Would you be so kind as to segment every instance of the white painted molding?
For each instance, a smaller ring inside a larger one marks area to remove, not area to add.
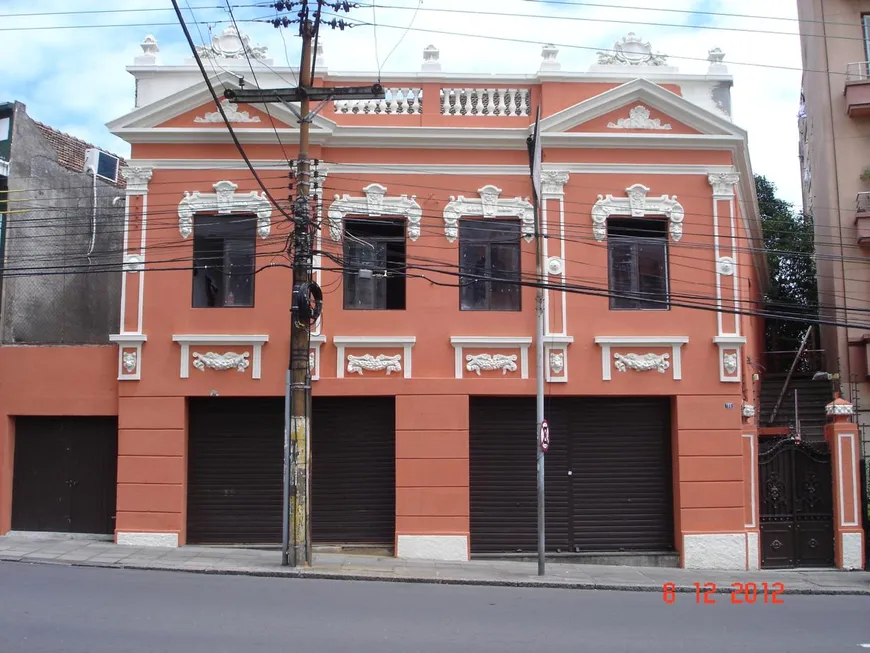
[[[842,568],[848,570],[859,570],[864,569],[864,561],[862,557],[863,545],[863,533],[859,532],[842,532],[841,536]]]
[[[746,341],[746,336],[728,335],[714,337],[713,342],[719,347],[719,352],[718,359],[720,382],[734,383],[738,383],[742,382],[741,374],[742,366],[742,348]]]
[[[650,189],[642,184],[634,184],[626,189],[627,196],[621,199],[609,194],[606,197],[598,194],[598,199],[592,208],[591,215],[593,223],[593,233],[596,241],[605,241],[607,234],[606,220],[612,215],[627,216],[638,218],[644,217],[648,214],[663,215],[670,221],[670,234],[674,241],[679,241],[682,237],[683,229],[684,209],[677,201],[676,195],[672,197],[665,195],[655,198],[647,198]]]
[[[125,179],[126,183],[125,191],[127,196],[142,195],[147,194],[149,183],[152,177],[152,168],[143,166],[127,166],[120,169],[121,176]]]
[[[110,341],[119,345],[119,353],[118,376],[118,381],[132,381],[141,380],[142,344],[147,341],[147,335],[139,333],[132,333],[128,334],[112,334],[108,337]]]
[[[684,569],[729,570],[745,570],[747,566],[747,538],[745,533],[720,533],[716,534],[683,534],[683,565]]]
[[[464,535],[412,535],[398,534],[397,539],[397,558],[406,559],[436,560],[445,561],[465,561],[469,560],[468,545],[468,538]]]
[[[322,352],[321,346],[327,341],[326,336],[319,334],[317,335],[312,335],[309,337],[311,350],[309,354],[309,365],[311,376],[311,380],[315,381],[320,379],[321,360]]]
[[[568,346],[574,342],[574,336],[547,335],[544,338],[545,360],[545,381],[553,383],[566,383],[568,380]]]
[[[179,538],[178,533],[144,532],[117,532],[116,544],[126,546],[155,547],[179,547]]]
[[[529,243],[534,237],[534,208],[528,198],[517,197],[500,199],[501,189],[493,185],[486,185],[478,190],[481,199],[470,199],[460,195],[459,197],[451,196],[443,212],[445,234],[448,241],[452,243],[458,238],[459,232],[458,222],[461,217],[468,216],[480,216],[486,218],[518,217],[521,221],[521,228],[524,240]]]
[[[193,219],[195,214],[199,212],[216,213],[220,215],[235,213],[254,213],[257,217],[257,232],[260,239],[268,238],[271,228],[272,207],[264,192],[258,195],[255,191],[244,193],[236,193],[238,185],[230,181],[219,181],[213,185],[215,193],[202,193],[198,191],[185,191],[184,197],[178,205],[179,231],[183,239],[188,239],[193,232]]]
[[[838,433],[837,438],[838,455],[837,460],[837,476],[839,495],[840,527],[859,527],[859,512],[861,505],[858,493],[859,481],[856,469],[860,460],[856,445],[857,433]],[[848,447],[851,463],[849,472],[851,477],[853,513],[847,521],[845,505],[844,475],[846,471],[843,466],[843,444],[847,437],[849,441]]]
[[[204,372],[206,368],[218,371],[225,371],[234,369],[241,373],[245,371],[250,365],[249,356],[249,352],[238,353],[232,352],[228,352],[221,354],[214,352],[208,352],[204,354],[193,352],[192,355],[194,368]]]
[[[674,380],[681,380],[681,347],[689,342],[688,336],[597,336],[593,341],[602,347],[602,380],[608,381],[612,380],[612,370],[611,351],[612,347],[627,348],[650,347],[671,347],[672,376]]]
[[[666,353],[660,354],[649,353],[645,354],[640,354],[632,353],[624,354],[614,353],[613,355],[615,368],[620,372],[625,372],[629,369],[637,371],[657,371],[663,375],[670,366],[670,354]]]
[[[656,130],[672,130],[671,124],[663,124],[660,119],[651,119],[649,109],[642,105],[637,105],[629,111],[629,118],[619,118],[616,122],[609,122],[607,127],[611,129],[633,129]]]
[[[337,378],[345,378],[345,366],[350,372],[350,363],[345,360],[351,357],[345,355],[347,348],[376,348],[403,349],[403,377],[407,379],[412,378],[412,349],[416,342],[416,336],[333,336],[333,342],[337,349],[337,363],[336,374]]]
[[[466,362],[465,369],[480,376],[481,371],[486,371],[501,370],[503,376],[510,372],[517,372],[517,355],[497,354],[491,354],[485,353],[474,355],[470,354],[465,356]]]
[[[736,264],[734,258],[727,256],[720,256],[717,261],[717,273],[724,276],[733,276],[736,270]]]
[[[527,379],[529,374],[528,365],[528,350],[533,341],[532,337],[507,337],[485,336],[453,336],[450,340],[454,348],[455,360],[455,378],[459,379],[464,378],[464,372],[466,368],[464,364],[463,352],[464,348],[485,349],[520,349],[520,370],[522,379]]]
[[[180,378],[189,378],[190,368],[190,345],[218,345],[244,347],[251,347],[252,351],[251,375],[253,379],[261,379],[262,346],[269,341],[269,335],[227,334],[174,334],[171,339],[179,344],[181,349],[180,368]]]
[[[227,120],[232,123],[260,123],[262,119],[258,116],[251,116],[249,112],[245,111],[239,111],[236,104],[225,99],[220,102],[226,116]],[[224,123],[224,118],[218,110],[211,112],[207,112],[202,116],[197,116],[194,120],[195,123]]]
[[[406,218],[408,239],[415,242],[421,234],[422,209],[416,201],[416,194],[409,197],[405,194],[395,197],[386,197],[387,188],[379,184],[372,183],[362,189],[365,197],[353,197],[347,194],[340,197],[337,193],[328,209],[329,227],[330,236],[333,241],[340,241],[343,235],[345,218],[349,215],[366,215],[370,217],[385,216],[398,216]]]
[[[361,356],[347,355],[347,369],[348,373],[355,373],[363,377],[364,370],[375,371],[385,371],[388,377],[393,372],[402,372],[402,367],[401,363],[402,357],[401,353],[391,356],[383,354],[375,356],[371,354],[366,354]]]
[[[714,199],[721,200],[731,200],[734,196],[734,190],[740,179],[740,175],[734,171],[727,173],[712,173],[708,175],[708,180],[713,189]]]
[[[542,170],[542,199],[558,199],[564,196],[564,187],[569,180],[569,172],[562,170]]]
[[[756,528],[757,522],[756,513],[758,509],[757,484],[757,476],[758,464],[756,454],[756,435],[749,433],[745,433],[741,435],[748,440],[750,447],[751,464],[750,467],[750,493],[752,504],[752,518],[750,523],[745,523],[745,528]]]

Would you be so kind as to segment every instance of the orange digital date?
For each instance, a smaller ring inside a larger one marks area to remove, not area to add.
[[[785,590],[783,583],[778,582],[770,584],[765,582],[761,583],[761,589],[755,582],[744,583],[736,582],[731,584],[732,589],[730,593],[732,604],[754,604],[760,601],[764,603],[781,604],[785,603],[779,595]],[[694,582],[696,604],[715,604],[716,600],[714,596],[717,591],[717,585],[712,582],[702,583]],[[663,588],[663,599],[665,603],[671,604],[675,602],[676,596],[676,587],[674,583],[664,583]]]

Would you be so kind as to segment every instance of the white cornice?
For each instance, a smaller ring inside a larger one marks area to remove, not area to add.
[[[685,344],[689,342],[689,336],[599,336],[594,339],[595,344],[602,344],[628,346],[642,345],[653,346],[670,346],[680,344]]]

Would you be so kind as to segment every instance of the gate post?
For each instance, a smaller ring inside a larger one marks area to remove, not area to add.
[[[836,392],[834,400],[826,406],[826,414],[833,420],[825,426],[825,437],[831,453],[834,506],[834,543],[836,567],[844,569],[860,570],[864,568],[864,535],[861,522],[861,503],[859,497],[860,478],[857,425],[848,421],[854,413],[854,407]]]

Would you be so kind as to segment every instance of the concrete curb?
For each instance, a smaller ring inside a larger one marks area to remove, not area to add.
[[[14,562],[30,564],[151,571],[182,572],[207,575],[332,580],[341,581],[358,581],[471,586],[543,588],[550,589],[648,592],[662,592],[662,587],[655,584],[627,584],[564,580],[516,580],[418,576],[399,576],[376,571],[366,572],[361,571],[333,572],[315,568],[284,571],[230,567],[190,567],[159,565],[64,561],[0,557],[0,562]],[[846,587],[832,588],[784,588],[782,595],[870,596],[870,586],[866,589]],[[695,593],[695,586],[675,584],[675,593]],[[718,589],[717,594],[731,594],[735,589],[728,587]]]

